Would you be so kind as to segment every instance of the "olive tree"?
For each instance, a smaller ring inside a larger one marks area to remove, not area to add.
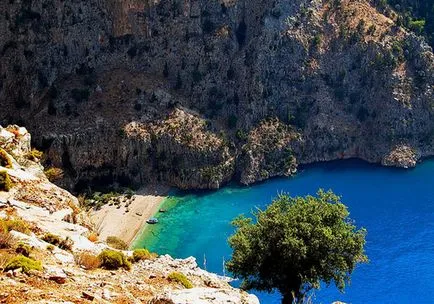
[[[340,202],[340,198],[331,191],[325,192],[319,189],[317,196],[291,197],[286,194],[281,194],[264,210],[259,209],[253,213],[255,220],[241,215],[233,221],[236,231],[229,239],[229,244],[233,251],[231,259],[227,262],[226,267],[234,276],[243,280],[242,288],[247,290],[253,289],[270,292],[276,289],[283,295],[282,303],[301,302],[303,298],[310,290],[320,287],[320,282],[327,284],[334,282],[339,289],[343,291],[357,263],[366,262],[367,258],[364,252],[366,229],[357,229],[350,217],[346,206]]]

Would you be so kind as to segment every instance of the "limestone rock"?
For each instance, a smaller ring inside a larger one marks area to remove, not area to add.
[[[187,304],[191,303],[200,304],[259,304],[259,301],[257,297],[238,290],[232,289],[221,289],[199,288],[193,288],[191,289],[187,289],[172,291],[161,297],[163,299],[171,301],[178,304]]]
[[[406,168],[411,168],[416,166],[417,162],[420,157],[420,152],[419,154],[412,148],[406,145],[400,145],[396,147],[391,151],[383,158],[382,163],[385,166],[390,166]]]

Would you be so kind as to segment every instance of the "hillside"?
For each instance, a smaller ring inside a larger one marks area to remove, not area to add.
[[[227,279],[205,271],[199,268],[194,258],[174,259],[167,255],[158,256],[146,250],[129,251],[124,248],[114,248],[99,240],[92,223],[85,212],[80,208],[77,198],[66,191],[50,183],[44,174],[35,150],[31,150],[30,145],[31,136],[26,129],[15,126],[0,129],[0,303],[146,303],[163,304],[212,303],[255,304],[259,303],[257,298],[230,286]],[[119,247],[115,241],[111,246]]]
[[[247,184],[274,176],[294,174],[298,164],[347,158],[357,158],[386,165],[411,167],[420,159],[434,154],[433,83],[434,56],[431,48],[421,37],[402,26],[394,7],[383,7],[365,0],[310,1],[214,0],[102,1],[34,0],[30,1],[5,1],[0,4],[0,105],[0,122],[24,124],[33,134],[36,146],[46,152],[48,166],[65,168],[66,175],[61,184],[69,189],[87,188],[89,183],[102,184],[115,181],[121,184],[136,185],[158,182],[186,189],[217,188],[232,179]]]

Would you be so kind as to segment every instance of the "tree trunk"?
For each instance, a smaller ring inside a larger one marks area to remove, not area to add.
[[[280,303],[285,304],[292,304],[294,300],[293,294],[291,292],[289,293],[283,294],[282,302]]]
[[[294,303],[297,304],[301,304],[304,296],[300,291],[292,291],[284,293],[282,292],[281,292],[283,296],[281,304],[292,304]]]

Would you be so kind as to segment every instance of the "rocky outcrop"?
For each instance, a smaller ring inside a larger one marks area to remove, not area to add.
[[[18,249],[11,247],[12,241],[31,253],[31,257],[43,262],[40,270],[33,269],[28,271],[20,268],[0,273],[0,282],[1,290],[0,301],[8,303],[83,303],[89,301],[100,303],[174,303],[236,303],[255,304],[259,303],[257,297],[232,287],[228,283],[231,279],[213,274],[199,268],[194,258],[178,259],[165,255],[134,263],[130,271],[97,269],[87,270],[79,263],[81,254],[89,254],[95,257],[105,249],[112,249],[105,243],[89,238],[93,226],[85,214],[79,207],[77,198],[48,181],[38,160],[28,158],[27,154],[30,150],[30,134],[23,128],[13,126],[5,128],[0,127],[0,147],[13,164],[7,167],[0,166],[0,171],[6,171],[10,176],[14,186],[7,192],[0,190],[0,220],[2,227],[0,235],[2,243],[0,250],[0,266],[2,270],[8,261],[18,254]],[[174,272],[183,273],[194,287],[187,292],[182,285],[169,279],[169,275]],[[47,235],[68,240],[70,245],[66,247],[48,241]],[[6,233],[2,228],[7,221],[17,223]],[[133,251],[122,251],[127,256],[131,258]],[[125,132],[133,132],[133,128],[128,128]],[[178,137],[174,135],[175,142]]]
[[[241,292],[237,293],[222,289],[216,291],[212,291],[208,288],[194,288],[192,289],[182,290],[171,292],[166,295],[162,295],[159,299],[161,301],[168,301],[168,303],[189,304],[187,303],[204,304],[209,303],[210,299],[216,304],[259,304],[258,300],[255,296],[244,294]]]
[[[141,184],[156,181],[184,188],[217,188],[232,178],[247,183],[293,172],[296,164],[347,158],[357,158],[379,163],[402,142],[418,151],[416,158],[434,155],[433,114],[434,55],[431,48],[419,37],[398,25],[394,9],[379,10],[368,0],[317,1],[313,0],[279,1],[163,0],[147,2],[133,0],[123,1],[34,1],[0,3],[0,42],[1,60],[0,120],[7,123],[24,123],[32,132],[36,143],[48,153],[48,162],[66,169],[64,184],[68,188],[93,181]],[[269,118],[276,119],[299,135],[299,140],[284,140],[285,147],[277,144],[276,151],[249,151],[249,139],[245,135],[254,133]],[[141,127],[150,138],[132,135],[123,131],[133,124]],[[285,148],[295,158],[286,165],[281,163],[287,155]],[[178,131],[167,128],[177,120],[182,122]],[[221,144],[211,138],[221,138]]]
[[[383,158],[382,163],[385,166],[390,166],[406,168],[410,168],[415,167],[420,156],[414,149],[405,145],[399,145]]]
[[[253,129],[249,134],[247,138],[247,143],[242,147],[243,155],[239,158],[243,161],[240,181],[245,184],[250,184],[259,181],[267,179],[274,176],[289,176],[295,173],[297,166],[296,159],[294,155],[294,149],[301,145],[301,135],[275,118],[274,120],[263,121],[258,127]]]
[[[183,189],[193,188],[198,189],[215,189],[231,179],[234,171],[235,158],[223,136],[209,131],[205,120],[177,108],[161,120],[147,123],[133,121],[116,130],[106,129],[92,129],[82,130],[77,134],[65,136],[54,135],[50,139],[50,164],[59,167],[64,167],[70,171],[71,177],[69,184],[70,188],[79,181],[83,184],[97,180],[102,181],[113,178],[126,186],[138,185],[150,182],[165,182]]]

